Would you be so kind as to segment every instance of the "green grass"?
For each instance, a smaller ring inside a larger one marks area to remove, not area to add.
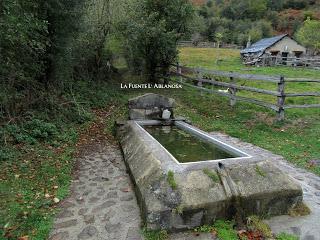
[[[71,147],[65,147],[60,153],[55,153],[50,146],[40,145],[31,146],[27,145],[20,150],[24,152],[21,156],[18,161],[1,163],[1,175],[0,190],[1,194],[0,203],[0,226],[6,226],[4,229],[0,227],[0,239],[13,238],[29,235],[29,239],[46,239],[51,227],[53,215],[56,213],[54,198],[63,199],[69,192],[69,187],[72,175],[72,171],[74,163],[73,156],[74,149],[71,145],[74,143],[69,143]]]
[[[217,174],[213,171],[207,168],[205,168],[204,170],[203,168],[203,173],[205,174],[215,183],[219,182],[219,178]]]
[[[174,190],[177,188],[177,184],[174,177],[174,172],[170,170],[171,171],[168,171],[167,177],[167,181],[171,188]]]
[[[238,240],[237,232],[234,228],[234,222],[230,221],[216,220],[213,225],[206,225],[200,226],[194,229],[195,232],[204,233],[213,233],[217,234],[218,238],[222,240]]]
[[[295,78],[299,77],[320,79],[318,70],[309,69],[305,68],[295,68],[283,66],[269,67],[248,67],[242,64],[240,57],[240,50],[232,49],[201,48],[195,48],[187,47],[185,48],[180,48],[179,61],[184,66],[196,67],[200,67],[206,69],[212,69],[224,71],[232,71],[237,72],[259,74],[270,75],[274,75],[278,76],[281,75]]]
[[[282,75],[286,77],[320,79],[320,70],[275,66],[277,67],[247,67],[242,64],[239,50],[227,49],[203,48],[181,48],[179,58],[182,65],[186,66],[217,70],[238,72],[239,73],[259,74],[277,76]],[[292,93],[311,92],[320,91],[320,83],[286,83],[285,88],[285,93]],[[277,84],[261,81],[254,81],[238,80],[238,84],[246,86],[260,88],[270,90],[277,90]],[[277,98],[273,96],[241,90],[237,92],[237,95],[266,101],[271,103],[276,104]],[[286,97],[286,104],[316,104],[320,103],[320,97]],[[217,78],[221,81],[229,81],[229,79]],[[304,110],[292,110],[296,112],[304,112]],[[306,110],[313,112],[312,108],[311,110]]]
[[[50,110],[46,109],[33,111],[31,120],[8,124],[0,127],[0,239],[16,239],[27,235],[29,240],[41,240],[46,239],[51,229],[57,205],[53,198],[63,200],[69,193],[69,188],[75,163],[74,154],[79,134],[89,126],[95,118],[92,109],[105,109],[112,118],[107,116],[107,133],[112,130],[113,120],[120,116],[122,108],[117,107],[128,100],[118,91],[117,84],[108,82],[94,83],[79,82],[74,88],[74,95],[62,97],[63,102],[58,102],[56,97],[51,96],[52,105]]]
[[[288,234],[284,233],[279,234],[276,238],[276,240],[299,240],[299,238],[293,235]]]
[[[217,232],[217,236],[222,240],[238,240],[237,232],[233,229],[234,223],[230,221],[226,221],[218,220],[213,225]]]
[[[143,237],[144,235],[145,240],[164,240],[168,239],[168,233],[164,230],[149,230],[146,228],[145,227],[142,231]]]

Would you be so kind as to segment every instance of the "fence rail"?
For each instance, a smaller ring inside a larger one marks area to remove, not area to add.
[[[266,66],[284,66],[303,67],[316,68],[320,68],[320,58],[318,57],[302,57],[304,58],[292,57],[272,56],[262,56],[258,58],[250,60],[246,59],[245,64],[253,65]]]
[[[271,109],[277,112],[277,120],[282,121],[285,117],[285,109],[300,108],[320,108],[320,104],[286,105],[285,101],[287,97],[320,97],[320,92],[285,93],[285,89],[286,83],[299,82],[320,83],[320,80],[312,79],[286,78],[283,76],[273,76],[249,74],[244,74],[231,72],[227,72],[186,67],[176,64],[178,65],[172,65],[175,69],[170,71],[171,75],[179,76],[178,80],[171,79],[171,81],[177,81],[182,84],[202,91],[230,98],[230,105],[233,106],[239,101],[251,103]],[[263,81],[277,84],[277,90],[275,91],[246,86],[237,84],[237,79],[240,79],[252,81]],[[236,95],[239,90],[241,90],[274,96],[277,99],[275,104],[274,104],[260,100]],[[228,91],[221,91],[204,87],[204,84],[208,84],[212,86],[218,86],[228,88]],[[230,82],[217,81],[216,77],[224,77],[229,78]],[[193,84],[184,81],[184,79],[192,82]]]
[[[179,41],[178,44],[179,47],[188,47],[205,48],[220,48],[237,49],[242,49],[242,47],[235,44],[218,43],[216,42],[202,42],[184,41]]]

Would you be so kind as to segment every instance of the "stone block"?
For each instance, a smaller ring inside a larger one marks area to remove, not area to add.
[[[150,93],[148,93],[141,96],[136,97],[129,100],[129,109],[151,109],[155,107],[161,108],[164,109],[173,108],[175,105],[175,100],[171,98],[166,97],[158,94]]]
[[[268,161],[252,162],[244,164],[231,164],[222,168],[219,164],[211,165],[210,170],[215,172],[219,177],[220,181],[214,181],[202,171],[210,165],[204,165],[203,169],[194,169],[180,166],[173,158],[160,144],[133,121],[129,121],[124,125],[118,128],[117,135],[123,151],[125,162],[135,185],[135,192],[141,209],[143,220],[149,229],[166,229],[170,231],[179,231],[196,227],[205,224],[210,224],[217,219],[231,219],[236,213],[244,217],[252,215],[268,216],[286,214],[289,208],[302,201],[302,189],[295,181]],[[173,171],[177,189],[172,189],[167,179],[168,171]]]
[[[132,120],[142,120],[146,119],[146,110],[144,109],[130,109],[129,112],[129,118]]]

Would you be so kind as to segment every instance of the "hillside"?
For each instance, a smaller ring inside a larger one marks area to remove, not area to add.
[[[192,0],[199,14],[199,33],[204,40],[216,41],[220,40],[227,43],[234,43],[244,46],[250,36],[253,42],[263,37],[269,37],[273,35],[285,33],[294,36],[297,31],[301,26],[304,21],[308,18],[316,20],[320,20],[320,0],[282,0],[278,1],[272,0],[231,0],[227,1],[215,0]]]

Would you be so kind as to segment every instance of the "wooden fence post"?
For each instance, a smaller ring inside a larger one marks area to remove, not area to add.
[[[202,75],[200,70],[198,68],[196,71],[198,81],[197,84],[198,87],[203,87],[203,84],[201,80],[202,80]],[[200,89],[200,94],[203,95],[203,91],[201,90]]]
[[[279,97],[278,95],[278,101],[277,105],[279,108],[278,112],[277,113],[277,120],[279,121],[283,121],[285,118],[285,112],[284,108],[285,102],[285,81],[284,76],[281,76],[278,85],[278,91],[280,95]]]
[[[236,103],[236,98],[235,98],[237,90],[236,88],[231,87],[230,86],[229,91],[232,96],[230,98],[230,106],[234,106]],[[236,83],[235,79],[233,79],[235,78],[231,76],[230,79],[230,83],[235,85]]]
[[[179,66],[179,62],[177,62],[177,74],[179,77],[180,82],[182,82],[182,78],[181,73],[182,75],[182,69],[180,65]]]

